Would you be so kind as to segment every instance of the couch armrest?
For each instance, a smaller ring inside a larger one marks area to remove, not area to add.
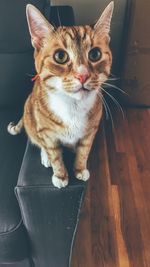
[[[16,187],[16,193],[20,206],[23,220],[29,236],[31,252],[33,261],[35,266],[38,267],[52,266],[59,267],[69,267],[71,262],[71,257],[73,244],[76,231],[79,219],[79,215],[83,197],[84,193],[85,186],[80,184],[76,185],[71,185],[65,188],[60,190],[51,186],[46,185],[44,186],[32,186]]]
[[[79,181],[73,177],[72,171],[73,155],[66,151],[65,161],[68,167],[71,178],[69,184],[66,188],[59,189],[53,186],[51,180],[52,172],[51,168],[47,169],[41,165],[40,158],[40,150],[28,142],[21,169],[18,182],[16,189],[16,193],[20,207],[24,224],[27,230],[29,236],[32,258],[36,267],[54,266],[57,267],[69,267],[70,265],[73,243],[77,227],[81,205],[86,187],[86,183]]]

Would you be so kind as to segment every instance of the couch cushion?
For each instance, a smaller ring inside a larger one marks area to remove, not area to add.
[[[4,54],[0,54],[0,71],[1,75],[0,84],[0,107],[2,108],[15,107],[22,107],[24,102],[32,87],[31,79],[31,75],[35,74],[34,66],[33,61],[33,57],[32,52],[28,52],[28,53],[15,54],[15,53],[12,54],[8,53]]]
[[[1,110],[0,113],[0,262],[10,262],[23,259],[27,256],[28,252],[27,243],[27,238],[25,230],[23,226],[19,208],[14,192],[14,188],[17,182],[18,176],[26,144],[26,138],[24,134],[21,134],[17,136],[12,136],[7,133],[7,126],[10,121],[14,121],[18,120],[18,116],[16,111],[11,110],[9,111]]]

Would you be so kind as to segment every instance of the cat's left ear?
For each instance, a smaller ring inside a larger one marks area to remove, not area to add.
[[[36,7],[30,4],[28,4],[26,8],[26,13],[29,30],[31,37],[32,44],[35,49],[38,50],[43,46],[44,39],[49,35],[50,35],[53,30],[54,32],[54,28],[46,19]]]
[[[110,3],[105,9],[101,16],[97,22],[94,26],[94,28],[97,33],[104,34],[109,34],[110,30],[111,22],[112,17],[114,8],[114,3],[112,0]]]

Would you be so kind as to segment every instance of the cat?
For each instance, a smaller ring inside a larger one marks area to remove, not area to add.
[[[38,146],[41,150],[41,163],[47,168],[51,166],[53,170],[52,182],[55,187],[60,188],[67,186],[69,179],[68,174],[63,162],[62,155],[62,145],[68,146],[75,149],[76,155],[74,166],[74,172],[77,179],[85,181],[89,180],[90,174],[87,165],[88,156],[102,116],[103,108],[101,98],[99,97],[101,85],[109,78],[112,62],[112,54],[109,45],[110,39],[109,35],[111,22],[114,6],[114,2],[110,2],[96,23],[92,26],[77,26],[67,27],[61,26],[56,29],[50,24],[37,8],[30,4],[27,5],[26,10],[27,20],[32,43],[34,50],[35,66],[37,73],[32,91],[25,103],[23,116],[17,125],[11,122],[8,126],[8,132],[14,135],[20,133],[23,126],[27,134],[32,143]]]

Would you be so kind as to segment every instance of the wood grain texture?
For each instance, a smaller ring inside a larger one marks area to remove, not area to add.
[[[91,173],[91,178],[89,182],[82,211],[74,248],[71,267],[150,267],[150,140],[150,109],[129,109],[125,111],[125,116],[124,120],[118,112],[114,112],[113,116],[114,120],[114,129],[113,131],[109,121],[103,122],[97,135],[91,152],[89,162],[89,166]]]

